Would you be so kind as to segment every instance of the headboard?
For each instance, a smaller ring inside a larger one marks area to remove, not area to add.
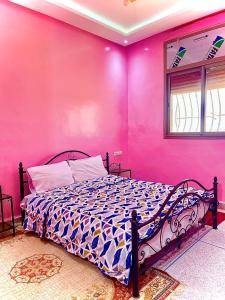
[[[75,160],[86,157],[90,157],[92,156],[84,152],[76,150],[68,150],[60,153],[51,158],[45,163],[42,165],[45,165],[53,163],[58,161],[69,160]],[[26,171],[26,169],[24,169],[23,164],[21,161],[19,164],[19,172],[20,192],[20,200],[22,201],[25,195],[25,187],[28,183],[28,181],[25,177]],[[109,154],[107,151],[105,158],[103,158],[103,161],[106,169],[109,173]]]

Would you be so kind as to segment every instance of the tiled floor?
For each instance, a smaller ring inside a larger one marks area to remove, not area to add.
[[[212,229],[197,241],[179,257],[163,269],[183,284],[184,288],[180,295],[170,299],[172,300],[225,300],[225,221],[218,226],[218,230],[214,230]]]

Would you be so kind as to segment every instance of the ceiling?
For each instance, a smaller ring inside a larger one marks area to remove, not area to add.
[[[149,36],[194,20],[215,12],[225,9],[225,1],[223,0],[133,0],[56,0],[8,0],[10,1],[42,13],[75,26],[102,37],[125,46],[131,44]]]

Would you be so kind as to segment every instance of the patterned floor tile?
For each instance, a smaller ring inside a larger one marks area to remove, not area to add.
[[[224,300],[224,296],[215,292],[208,292],[200,290],[197,290],[190,287],[184,287],[184,289],[178,293],[175,294],[170,297],[170,300]]]
[[[225,233],[218,230],[216,231],[211,231],[201,239],[201,242],[204,242],[212,245],[215,246],[222,248],[225,250]]]
[[[218,229],[221,231],[225,232],[225,221],[222,222],[222,223],[218,225]]]
[[[215,246],[220,247],[225,249],[225,221],[218,226],[218,230],[212,230],[210,231],[199,240],[202,242],[203,242],[211,244]]]
[[[225,286],[224,282],[225,274],[225,267],[221,267],[225,265],[225,250],[199,241],[188,251],[179,259],[171,266],[167,270],[167,272],[178,280],[184,285],[186,286],[183,293],[179,298],[179,300],[184,300],[189,299],[198,300],[209,299],[216,300],[225,299]]]

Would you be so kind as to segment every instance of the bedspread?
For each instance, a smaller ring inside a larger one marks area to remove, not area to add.
[[[135,208],[138,212],[138,221],[143,222],[147,220],[157,212],[168,194],[173,188],[173,186],[160,183],[147,182],[126,178],[109,175],[108,176],[71,185],[41,194],[33,194],[27,198],[26,204],[23,204],[26,214],[24,225],[25,230],[36,232],[39,236],[47,238],[65,247],[67,251],[74,254],[87,259],[96,265],[103,273],[116,278],[121,282],[127,285],[129,281],[131,267],[132,263],[131,246],[131,213]],[[147,228],[143,227],[139,238],[151,237],[154,233],[154,227],[151,223]],[[176,198],[185,192],[180,188],[174,198]],[[182,205],[178,205],[175,213],[179,214],[182,210]],[[167,205],[166,211],[173,202],[174,197]],[[195,204],[198,199],[194,197],[191,201]]]

